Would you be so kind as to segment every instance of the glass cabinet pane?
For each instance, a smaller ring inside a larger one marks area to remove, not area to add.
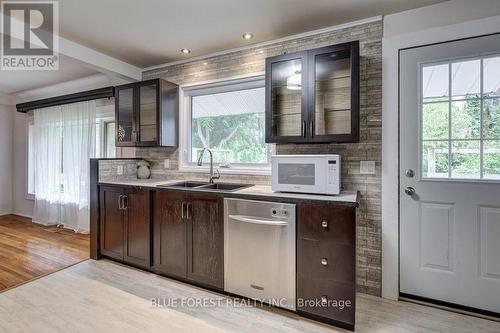
[[[156,83],[151,85],[141,86],[139,93],[140,98],[139,105],[139,133],[140,141],[143,142],[157,141],[157,95],[157,87]]]
[[[271,64],[271,128],[273,136],[302,136],[302,63],[301,59],[292,59],[292,60],[277,62]]]
[[[314,128],[314,135],[326,135],[351,134],[351,75],[350,54],[349,50],[343,50],[325,54],[316,55],[314,63],[315,77],[315,105]]]
[[[130,142],[135,141],[133,133],[134,129],[133,128],[134,118],[133,107],[134,103],[133,94],[133,87],[129,88],[123,89],[118,90],[118,125],[117,142]]]

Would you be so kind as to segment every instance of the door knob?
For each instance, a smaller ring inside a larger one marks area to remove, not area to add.
[[[406,187],[408,188],[404,188],[406,189],[404,190],[407,195],[412,196],[416,193],[415,189],[412,187]]]

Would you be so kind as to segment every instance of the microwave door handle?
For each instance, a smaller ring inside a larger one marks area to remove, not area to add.
[[[285,221],[282,221],[270,219],[256,218],[243,215],[228,215],[229,218],[237,221],[249,223],[278,226],[287,226],[289,222]]]

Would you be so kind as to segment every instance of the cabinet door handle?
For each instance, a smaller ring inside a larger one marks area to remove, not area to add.
[[[122,198],[122,209],[124,210],[128,209],[128,197],[127,195],[123,195]]]
[[[189,201],[186,205],[186,218],[189,219],[191,218],[190,214],[190,210],[191,204]]]
[[[321,259],[321,263],[323,266],[327,266],[328,265],[328,261],[327,258],[323,258]]]
[[[326,220],[322,220],[321,224],[322,228],[326,229],[327,227],[328,229],[328,221]]]
[[[302,135],[305,139],[306,137],[306,123],[305,119],[302,123]]]
[[[184,219],[185,218],[185,214],[184,211],[186,202],[182,202],[181,207],[181,219]]]
[[[119,210],[123,209],[122,206],[122,196],[124,195],[119,195],[118,197],[118,201],[117,205],[118,203],[118,208]]]
[[[310,133],[311,137],[314,137],[315,134],[313,133],[315,132],[314,129],[314,120],[311,120],[310,125]]]

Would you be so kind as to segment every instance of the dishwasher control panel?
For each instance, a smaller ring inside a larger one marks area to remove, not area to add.
[[[290,212],[286,209],[278,208],[271,208],[271,216],[277,218],[287,218],[290,216]]]

